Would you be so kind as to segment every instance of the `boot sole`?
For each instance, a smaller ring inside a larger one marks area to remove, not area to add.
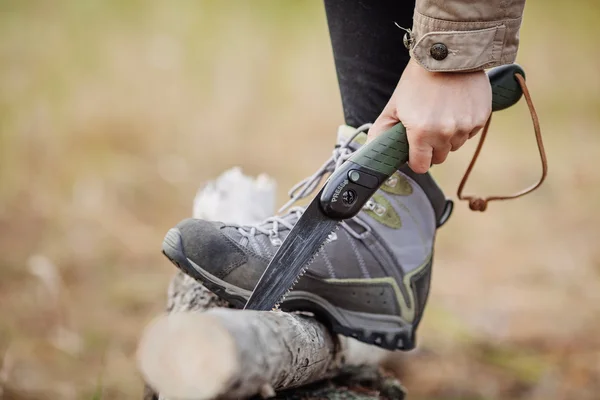
[[[359,341],[389,350],[412,350],[415,346],[412,327],[397,316],[350,311],[336,306],[319,296],[305,291],[291,291],[279,307],[284,311],[308,311],[313,313],[335,333],[345,336],[354,338]],[[181,234],[178,229],[172,228],[166,235],[163,241],[162,252],[180,270],[200,283],[212,292],[237,308],[243,308],[252,292],[230,284],[206,272],[203,268],[187,258],[184,252]]]

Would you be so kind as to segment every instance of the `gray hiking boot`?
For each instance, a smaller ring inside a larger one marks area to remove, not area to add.
[[[394,174],[372,197],[357,216],[342,223],[339,230],[332,234],[307,271],[281,304],[281,309],[311,311],[332,327],[335,332],[389,349],[409,350],[415,347],[415,331],[421,319],[428,296],[436,229],[448,219],[453,205],[446,199],[429,174],[415,174],[405,166]],[[305,209],[297,206],[291,208],[285,215],[272,217],[255,226],[240,226],[196,219],[186,219],[168,232],[163,243],[163,253],[176,265],[186,273],[204,284],[207,288],[237,307],[242,308],[274,254]],[[307,196],[316,188],[323,177],[341,164],[366,141],[367,125],[357,129],[342,126],[338,132],[338,143],[331,158],[312,176],[301,182],[292,189],[290,203]]]

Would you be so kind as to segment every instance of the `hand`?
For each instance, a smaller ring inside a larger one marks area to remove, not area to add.
[[[491,113],[492,92],[488,77],[484,71],[451,73],[447,72],[429,72],[412,59],[407,66],[391,98],[383,111],[369,131],[369,141],[401,121],[406,128],[409,145],[409,166],[415,173],[426,173],[432,164],[440,164],[445,161],[449,153],[458,149],[484,126]]]

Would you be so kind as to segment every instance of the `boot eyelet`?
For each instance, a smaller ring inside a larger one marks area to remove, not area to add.
[[[375,202],[371,199],[369,199],[365,204],[363,207],[363,209],[371,211],[374,210],[375,206]]]
[[[386,208],[378,204],[377,203],[374,210],[375,214],[381,217],[385,214],[386,210]]]
[[[396,186],[398,182],[398,178],[396,176],[392,176],[385,181],[385,185],[389,187],[394,187]]]

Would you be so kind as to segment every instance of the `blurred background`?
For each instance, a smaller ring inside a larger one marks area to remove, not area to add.
[[[278,181],[278,203],[285,201],[288,187],[311,173],[330,155],[338,125],[343,119],[323,7],[321,1],[93,1],[89,0],[35,1],[3,0],[0,4],[0,383],[4,399],[140,399],[143,387],[133,361],[137,340],[144,325],[164,308],[168,283],[176,270],[160,253],[163,234],[178,221],[192,214],[192,200],[199,187],[234,165],[251,175],[265,172]],[[518,62],[524,66],[541,125],[550,164],[549,177],[542,189],[522,199],[491,204],[485,213],[473,213],[460,201],[451,220],[439,231],[431,298],[420,332],[420,351],[403,356],[396,368],[412,399],[600,399],[600,178],[600,55],[598,48],[600,3],[596,1],[548,1],[527,3]],[[525,101],[497,115],[466,192],[481,194],[508,194],[534,183],[542,171]],[[455,199],[456,188],[477,144],[473,141],[432,171],[448,195]]]

